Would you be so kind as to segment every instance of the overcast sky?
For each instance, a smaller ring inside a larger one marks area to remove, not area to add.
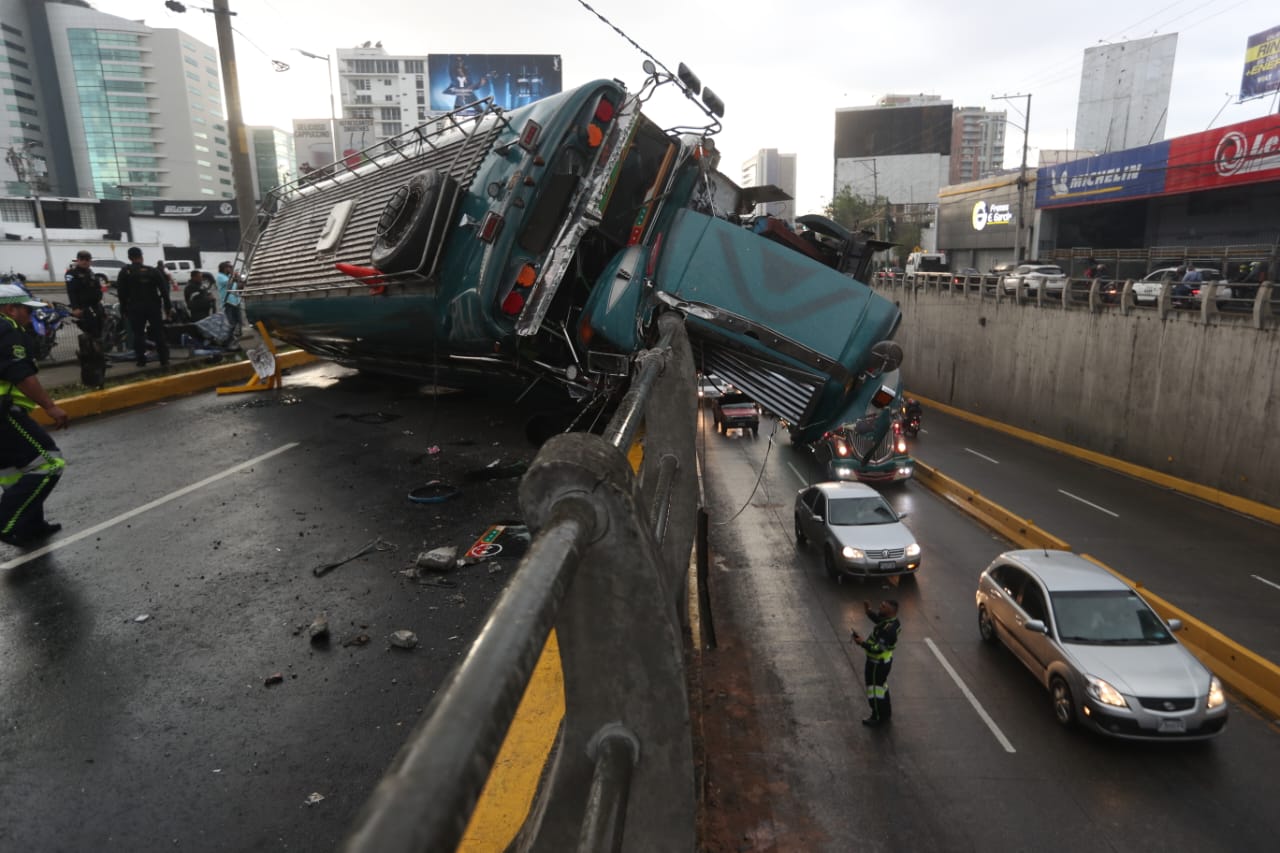
[[[1022,126],[1024,101],[992,101],[992,95],[1031,93],[1030,163],[1036,162],[1038,150],[1071,147],[1083,50],[1101,44],[1177,32],[1178,40],[1166,134],[1169,138],[1276,112],[1274,96],[1237,104],[1247,37],[1280,24],[1280,4],[1272,0],[1077,0],[1071,3],[962,3],[955,0],[795,3],[782,0],[592,0],[590,5],[669,68],[684,60],[727,104],[723,132],[716,138],[723,155],[721,170],[737,179],[742,161],[763,147],[798,154],[798,213],[817,212],[831,196],[834,109],[869,105],[885,93],[934,93],[958,106],[1008,107],[1010,122]],[[576,0],[231,0],[245,122],[291,128],[293,118],[325,118],[330,112],[324,62],[300,56],[293,46],[323,55],[367,41],[381,41],[390,54],[475,53],[560,54],[566,88],[600,78],[618,78],[634,90],[642,80],[643,54]],[[99,11],[185,31],[216,47],[213,16],[197,9],[213,1],[188,2],[185,15],[169,11],[162,0],[90,0]],[[676,96],[650,108],[661,124],[692,123],[699,114]],[[1011,127],[1006,136],[1006,165],[1016,168],[1021,156],[1022,132]],[[274,72],[271,59],[289,63],[290,71]]]

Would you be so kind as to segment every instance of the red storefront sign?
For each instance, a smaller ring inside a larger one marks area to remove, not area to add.
[[[1228,126],[1170,140],[1167,174],[1164,195],[1250,183],[1280,180],[1280,115],[1272,115]]]

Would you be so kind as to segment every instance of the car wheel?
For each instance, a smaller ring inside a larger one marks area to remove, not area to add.
[[[989,613],[985,607],[979,607],[978,612],[978,624],[980,635],[983,641],[989,644],[994,644],[998,639],[995,627]]]
[[[795,535],[797,547],[803,547],[807,541],[802,529],[800,519],[797,517],[794,522],[795,526]]]
[[[829,547],[824,550],[824,564],[827,576],[831,579],[839,582],[841,578],[841,574],[836,566],[833,553]]]
[[[1050,689],[1055,717],[1060,725],[1065,728],[1072,728],[1075,723],[1075,715],[1074,702],[1071,691],[1066,681],[1060,677],[1054,677],[1051,682]]]

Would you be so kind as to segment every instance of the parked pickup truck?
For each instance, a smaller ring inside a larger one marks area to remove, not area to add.
[[[760,407],[743,393],[728,393],[720,396],[713,401],[712,409],[714,422],[718,432],[724,433],[733,428],[739,428],[745,431],[749,429],[753,435],[758,435]]]
[[[776,187],[741,188],[720,172],[714,139],[725,107],[683,67],[676,76],[645,62],[646,79],[634,94],[618,80],[598,80],[507,112],[484,100],[436,119],[272,191],[262,204],[260,236],[247,252],[243,298],[250,322],[262,321],[273,335],[313,353],[370,372],[394,373],[516,397],[532,386],[580,406],[622,398],[635,357],[657,341],[657,317],[671,311],[683,316],[698,367],[733,385],[785,420],[795,438],[808,441],[832,426],[864,416],[902,356],[892,339],[901,318],[898,306],[861,283],[873,253],[887,246],[820,216],[800,217],[801,231],[773,217],[747,218],[757,201],[778,199]],[[675,89],[681,103],[701,109],[705,125],[665,129],[640,110],[655,94]]]

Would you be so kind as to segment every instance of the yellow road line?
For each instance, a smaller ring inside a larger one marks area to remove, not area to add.
[[[1099,453],[1074,446],[1065,442],[1015,427],[960,409],[928,399],[912,392],[911,396],[928,406],[953,416],[1089,462],[1216,505],[1275,524],[1280,524],[1280,508],[1265,504]]]

